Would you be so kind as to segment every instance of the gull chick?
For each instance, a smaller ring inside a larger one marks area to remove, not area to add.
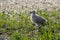
[[[37,15],[35,11],[32,11],[30,12],[31,16],[30,14],[30,19],[34,25],[35,23],[36,26],[40,26],[40,25],[45,23],[46,21],[46,20],[38,15]]]

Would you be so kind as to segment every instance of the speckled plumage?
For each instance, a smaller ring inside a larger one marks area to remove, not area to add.
[[[39,26],[45,22],[45,19],[35,14],[37,13],[35,11],[31,11],[31,15],[30,18],[32,22],[33,23],[37,26]]]

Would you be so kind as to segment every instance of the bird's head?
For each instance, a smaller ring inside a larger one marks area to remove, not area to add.
[[[34,10],[29,13],[31,14],[35,14],[36,12]]]

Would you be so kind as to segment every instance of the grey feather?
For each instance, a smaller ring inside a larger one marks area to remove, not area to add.
[[[40,25],[44,23],[45,21],[46,20],[41,17],[35,14],[37,13],[34,11],[32,11],[31,14],[31,19],[34,24],[39,26]]]

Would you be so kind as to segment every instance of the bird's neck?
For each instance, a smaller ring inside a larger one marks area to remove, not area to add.
[[[33,15],[34,14],[31,14],[31,18]]]
[[[36,14],[32,13],[31,16],[32,16]]]

